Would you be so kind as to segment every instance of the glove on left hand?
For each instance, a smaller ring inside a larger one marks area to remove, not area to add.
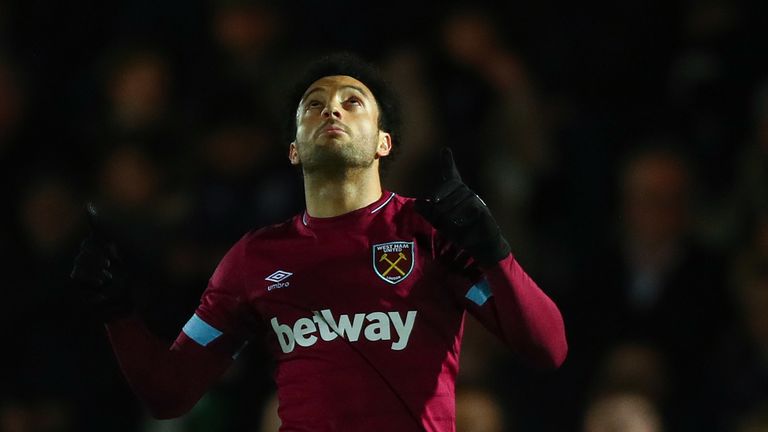
[[[488,265],[496,264],[510,254],[511,248],[502,235],[500,229],[487,206],[462,180],[455,164],[451,150],[444,147],[441,153],[441,183],[428,200],[420,199],[416,201],[415,207],[416,211],[423,215],[438,231],[448,239],[464,249],[481,264]]]

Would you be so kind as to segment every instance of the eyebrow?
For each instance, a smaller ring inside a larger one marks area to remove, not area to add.
[[[362,88],[357,86],[351,85],[344,85],[339,88],[342,89],[351,89],[355,90],[360,93],[367,98],[369,98],[368,96]],[[305,101],[308,96],[315,92],[324,90],[326,88],[322,87],[315,87],[305,93],[300,102],[300,103]]]

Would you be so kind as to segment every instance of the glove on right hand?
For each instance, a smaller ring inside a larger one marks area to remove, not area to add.
[[[122,264],[115,245],[105,234],[99,220],[99,213],[93,203],[88,203],[86,207],[87,215],[90,227],[90,234],[81,244],[79,253],[75,259],[70,277],[75,283],[88,309],[96,316],[105,322],[130,314],[133,310],[133,304]]]

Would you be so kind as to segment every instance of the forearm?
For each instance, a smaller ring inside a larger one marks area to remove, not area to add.
[[[228,367],[229,362],[205,352],[202,347],[188,346],[181,352],[176,344],[171,348],[148,330],[141,320],[136,317],[131,317],[110,322],[106,326],[110,341],[122,371],[133,391],[146,405],[155,418],[171,418],[180,416],[190,410],[210,386]]]
[[[568,349],[562,315],[555,304],[525,272],[513,256],[511,254],[496,265],[484,268],[484,272],[494,298],[495,314],[504,340],[525,358],[541,366],[553,368],[559,367],[565,359]]]

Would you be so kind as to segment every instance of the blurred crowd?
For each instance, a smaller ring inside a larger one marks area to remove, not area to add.
[[[7,207],[0,215],[0,252],[3,280],[0,373],[0,430],[6,432],[182,432],[275,431],[274,368],[264,349],[253,343],[223,380],[188,415],[171,421],[152,421],[123,381],[102,328],[78,300],[67,278],[79,243],[87,231],[83,202],[95,199],[109,215],[134,286],[138,310],[157,334],[171,342],[193,311],[219,258],[247,230],[284,220],[303,209],[302,175],[287,162],[285,91],[309,61],[334,50],[352,50],[380,65],[402,100],[406,128],[396,142],[403,150],[384,178],[386,188],[410,197],[424,195],[439,146],[452,146],[465,181],[488,202],[520,262],[563,310],[571,350],[564,366],[556,372],[531,369],[472,320],[467,320],[457,395],[458,432],[543,431],[768,431],[768,55],[768,4],[757,0],[620,1],[592,8],[582,3],[512,2],[508,4],[388,2],[380,7],[350,1],[142,0],[57,2],[0,0],[0,191]]]

